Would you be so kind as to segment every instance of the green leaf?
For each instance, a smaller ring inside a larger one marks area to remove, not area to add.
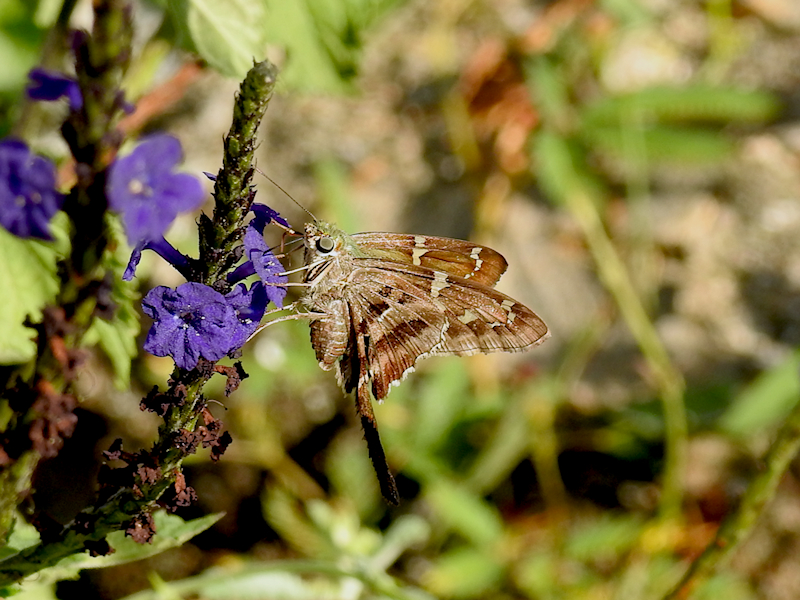
[[[242,573],[227,574],[214,570],[200,577],[178,582],[163,583],[160,589],[142,592],[129,596],[127,600],[159,600],[172,597],[177,598],[198,595],[209,600],[236,600],[255,599],[268,597],[290,600],[330,599],[339,598],[343,591],[340,583],[324,579],[306,580],[299,574],[280,572],[265,568],[259,571],[250,570]],[[265,597],[265,590],[269,590],[269,595]]]
[[[485,549],[459,548],[443,554],[436,561],[433,568],[425,574],[426,587],[432,591],[435,595],[456,598],[476,598],[481,597],[490,592],[496,592],[503,576],[503,566],[499,563],[497,554],[489,554]]]
[[[718,131],[707,129],[670,126],[652,126],[638,131],[632,127],[609,127],[586,128],[583,132],[589,146],[599,151],[603,151],[623,159],[695,164],[699,162],[706,163],[718,162],[730,156],[733,149],[733,142]],[[631,136],[637,136],[636,152],[632,155]]]
[[[6,545],[0,548],[0,560],[17,553],[26,548],[39,543],[40,537],[38,532],[33,525],[29,524],[22,517],[17,516],[14,521]]]
[[[0,91],[17,94],[25,84],[28,71],[37,64],[41,54],[40,45],[44,39],[45,32],[38,28],[34,22],[33,15],[36,8],[36,3],[24,0],[2,0],[0,4],[0,54],[3,58],[3,67],[0,71]],[[8,116],[4,115],[3,121],[8,121]]]
[[[22,363],[33,358],[36,352],[36,346],[34,340],[34,330],[23,325],[24,321],[28,319],[35,323],[41,321],[43,306],[54,299],[59,289],[59,284],[56,272],[57,252],[52,244],[31,240],[22,240],[0,227],[0,281],[4,281],[3,309],[0,313],[0,364],[11,364]]]
[[[564,203],[566,198],[575,194],[587,194],[595,205],[600,205],[607,194],[602,183],[594,177],[587,167],[583,154],[576,144],[569,142],[566,138],[551,131],[545,130],[532,138],[532,155],[537,166],[539,181],[549,199],[559,204]]]
[[[268,15],[266,21],[266,34],[268,41],[285,47],[287,58],[286,66],[282,74],[287,86],[309,92],[345,93],[351,90],[351,81],[357,73],[363,42],[364,31],[380,16],[397,4],[400,0],[311,0],[287,2],[283,0],[268,0]]]
[[[605,98],[584,109],[582,115],[584,127],[629,123],[634,122],[659,123],[715,122],[720,124],[737,123],[759,123],[767,120],[777,113],[779,106],[775,96],[761,91],[750,91],[704,85],[695,85],[684,87],[653,87],[625,95]]]
[[[63,3],[63,0],[39,0],[33,20],[37,27],[44,29],[53,26],[56,22]]]
[[[501,536],[503,532],[502,520],[494,507],[476,495],[460,487],[442,480],[430,484],[425,492],[425,497],[441,520],[443,525],[448,527],[470,541],[477,546],[483,546],[496,542]]]
[[[210,65],[225,75],[242,79],[255,61],[264,60],[266,51],[266,39],[263,25],[267,17],[264,0],[186,0],[184,13],[177,6],[174,0],[170,3],[173,8],[171,13],[179,18],[185,18],[185,28],[188,32],[197,51]]]
[[[403,600],[434,600],[431,596],[416,588],[399,586],[395,580],[383,574],[373,577],[354,565],[349,568],[340,566],[337,561],[318,561],[289,560],[255,564],[240,564],[221,568],[211,569],[198,576],[178,581],[164,582],[151,575],[152,590],[145,590],[127,597],[123,600],[162,600],[166,598],[185,598],[198,596],[210,600],[256,600],[264,598],[291,600],[337,600],[343,598],[363,598]]]
[[[565,545],[564,551],[567,556],[583,562],[615,560],[634,546],[640,538],[642,527],[641,521],[637,516],[621,515],[605,515],[597,520],[587,522],[571,533]]]
[[[17,586],[0,589],[0,597],[12,597],[16,600],[58,600],[58,596],[56,595],[55,584],[51,582],[47,583],[31,582],[27,582],[23,587]]]
[[[751,589],[745,573],[731,573],[723,572],[715,575],[707,581],[698,586],[698,587],[691,596],[692,600],[715,600],[721,598],[728,600],[753,600],[759,596]]]
[[[785,362],[760,375],[738,395],[719,419],[718,424],[719,428],[728,434],[738,437],[750,436],[763,430],[776,427],[792,409],[797,402],[800,395],[800,383],[798,379],[798,368],[800,368],[800,351],[794,351]]]
[[[519,399],[519,395],[515,395],[513,402],[503,413],[491,436],[482,446],[479,453],[473,462],[465,481],[466,487],[480,493],[486,493],[498,486],[529,453],[531,444],[531,429],[528,419],[520,418],[522,408]]]
[[[383,571],[393,565],[403,552],[415,545],[421,545],[429,540],[431,533],[431,527],[427,521],[420,516],[408,514],[402,515],[392,522],[384,534],[379,547],[370,558],[370,564],[374,567]]]
[[[562,587],[559,577],[559,564],[555,553],[545,551],[537,548],[530,555],[519,562],[515,570],[515,582],[530,598],[558,598]]]
[[[570,123],[574,121],[573,114],[573,109],[569,99],[569,94],[566,84],[566,78],[562,70],[558,68],[548,59],[540,56],[526,63],[526,80],[532,96],[536,101],[536,105],[542,116],[542,121],[552,128],[562,131],[568,130]]]
[[[443,445],[456,424],[465,411],[465,404],[475,400],[469,389],[470,382],[464,360],[451,359],[447,361],[442,361],[439,367],[426,382],[427,383],[419,397],[419,403],[416,411],[417,419],[412,432],[415,452],[428,452]]]
[[[209,528],[222,517],[222,513],[213,514],[189,521],[185,521],[179,517],[159,511],[154,514],[156,533],[151,544],[140,544],[127,537],[123,531],[117,531],[107,535],[107,540],[115,552],[109,555],[93,557],[86,553],[77,554],[64,558],[52,567],[40,571],[32,576],[36,581],[44,582],[55,581],[77,577],[81,570],[100,568],[128,563],[153,556],[173,547],[180,546],[193,537]]]
[[[346,435],[335,439],[327,452],[326,467],[325,471],[331,483],[332,487],[337,493],[350,499],[356,507],[358,512],[364,519],[383,507],[379,489],[374,470],[366,452],[364,442],[360,435]],[[351,490],[359,490],[359,494],[353,494]]]
[[[269,41],[285,47],[287,55],[286,67],[282,74],[284,80],[288,86],[304,91],[342,93],[348,90],[347,86],[340,76],[332,57],[323,43],[317,24],[306,3],[301,1],[289,2],[282,0],[268,0],[268,17],[266,21],[266,36]]]

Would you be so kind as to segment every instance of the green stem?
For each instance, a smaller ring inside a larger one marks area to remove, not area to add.
[[[767,503],[772,499],[783,476],[800,450],[800,400],[794,408],[783,425],[764,459],[765,467],[749,486],[736,510],[725,518],[718,530],[714,540],[690,567],[680,582],[664,599],[685,598],[700,584],[705,581],[718,569],[726,564],[736,550],[751,534]]]
[[[643,306],[624,264],[607,234],[595,206],[587,194],[579,190],[575,190],[563,198],[567,207],[582,229],[602,281],[615,300],[624,319],[649,365],[657,386],[664,413],[666,450],[660,511],[663,517],[674,518],[680,514],[683,494],[683,479],[686,463],[688,429],[683,398],[685,384],[682,375],[674,366]]]
[[[213,285],[236,261],[233,249],[239,242],[243,234],[243,228],[239,226],[250,209],[252,199],[250,187],[254,169],[253,164],[257,129],[269,103],[277,77],[277,68],[267,61],[254,65],[242,83],[234,111],[232,126],[224,142],[223,164],[216,179],[214,192],[215,204],[213,222],[206,218],[200,220],[200,262],[207,271],[203,282]]]

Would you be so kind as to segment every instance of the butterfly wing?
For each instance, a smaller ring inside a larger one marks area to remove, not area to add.
[[[507,263],[502,255],[490,248],[467,241],[441,237],[377,232],[353,234],[352,239],[366,256],[409,265],[420,266],[477,282],[485,286],[493,287],[507,268]]]
[[[541,343],[548,335],[547,326],[533,311],[500,292],[471,280],[450,275],[421,266],[395,263],[372,259],[356,259],[348,290],[348,304],[353,308],[352,317],[356,334],[368,337],[366,358],[374,397],[380,401],[387,395],[392,384],[402,380],[420,358],[436,355],[467,355],[500,351],[519,351]]]
[[[388,394],[391,384],[401,381],[413,368],[419,357],[429,354],[437,345],[441,344],[448,325],[447,317],[431,305],[424,288],[404,279],[401,274],[387,270],[367,268],[354,271],[352,280],[358,284],[350,287],[348,302],[351,307],[355,335],[366,338],[366,358],[373,396],[381,402]]]

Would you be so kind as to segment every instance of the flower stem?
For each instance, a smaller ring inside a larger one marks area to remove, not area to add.
[[[764,468],[749,485],[737,509],[726,517],[719,528],[714,539],[699,558],[694,561],[676,587],[665,596],[664,600],[676,598],[687,598],[692,590],[705,581],[718,569],[726,564],[736,550],[751,534],[767,503],[774,497],[778,484],[800,450],[800,400],[784,423],[764,460]]]
[[[269,60],[255,64],[241,84],[234,110],[232,126],[224,142],[223,165],[216,178],[214,191],[215,203],[213,221],[202,217],[200,223],[200,262],[205,270],[201,282],[211,285],[221,280],[238,260],[232,250],[240,241],[244,233],[243,222],[245,215],[249,212],[253,197],[250,187],[253,174],[253,160],[256,143],[256,131],[266,110],[277,79],[277,69]]]
[[[665,460],[660,507],[660,516],[667,520],[679,518],[683,495],[683,479],[686,466],[688,429],[683,396],[685,385],[682,375],[674,366],[653,325],[637,293],[627,269],[605,229],[589,187],[585,182],[565,141],[553,132],[542,132],[536,142],[536,154],[541,164],[543,182],[559,202],[564,205],[579,225],[586,240],[601,280],[614,299],[622,316],[638,345],[650,369],[662,404],[665,426]]]

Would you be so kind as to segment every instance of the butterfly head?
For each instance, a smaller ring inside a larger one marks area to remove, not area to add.
[[[305,259],[306,264],[327,262],[348,255],[357,254],[357,249],[350,236],[332,225],[321,221],[306,223],[304,231]]]

